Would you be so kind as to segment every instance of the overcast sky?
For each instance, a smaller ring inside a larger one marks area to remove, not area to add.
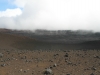
[[[87,30],[100,31],[100,0],[0,0],[0,28],[20,29],[26,29],[30,30],[39,29],[59,30],[80,30],[78,29]]]

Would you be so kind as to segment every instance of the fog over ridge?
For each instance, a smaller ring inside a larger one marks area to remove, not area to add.
[[[15,0],[11,3],[13,3],[20,8],[20,7],[24,9],[20,10],[22,11],[18,10],[18,11],[23,12],[19,15],[18,15],[10,17],[6,16],[0,17],[0,28],[16,29],[19,30],[34,30],[38,29],[55,30],[89,30],[96,31],[94,32],[100,31],[100,9],[100,1],[98,0],[67,0],[37,0]]]

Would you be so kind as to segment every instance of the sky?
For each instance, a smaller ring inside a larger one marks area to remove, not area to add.
[[[56,30],[85,30],[100,31],[100,0],[0,0],[0,28],[18,29],[19,30],[32,30],[39,29]]]

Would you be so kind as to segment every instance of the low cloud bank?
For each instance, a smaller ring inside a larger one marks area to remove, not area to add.
[[[100,31],[100,0],[68,0],[13,0],[12,3],[16,5],[18,7],[17,9],[7,10],[3,12],[1,10],[0,15],[0,27],[3,28],[15,29],[24,30],[34,30],[38,29],[55,30],[79,30],[77,29],[87,30]]]

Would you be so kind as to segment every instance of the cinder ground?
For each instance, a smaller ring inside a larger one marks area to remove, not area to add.
[[[52,70],[54,75],[99,75],[100,73],[100,51],[96,50],[86,50],[88,51],[80,50],[73,50],[57,51],[35,51],[23,50],[25,51],[19,50],[2,50],[0,51],[3,55],[4,56],[0,58],[0,75],[45,75],[42,73],[46,70],[44,69],[51,67],[51,71]],[[56,63],[56,67],[55,65]]]

